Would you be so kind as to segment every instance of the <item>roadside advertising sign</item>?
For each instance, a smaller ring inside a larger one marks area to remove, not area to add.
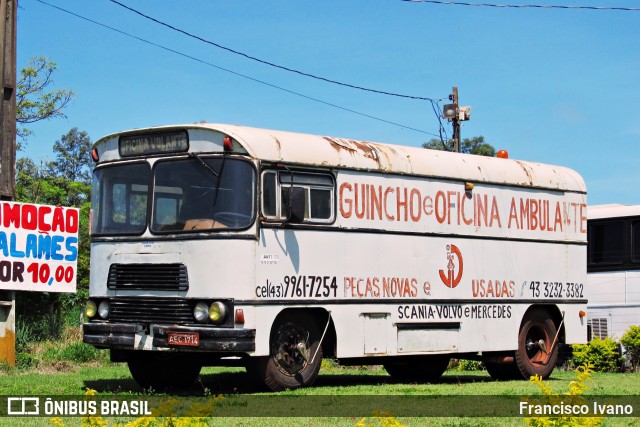
[[[2,201],[0,205],[0,290],[13,290],[51,292],[76,292],[79,216],[79,209],[56,206],[8,202]]]

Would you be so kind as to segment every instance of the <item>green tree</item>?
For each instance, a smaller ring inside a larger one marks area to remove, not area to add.
[[[66,89],[53,89],[53,76],[57,68],[56,63],[44,57],[32,58],[28,65],[20,71],[16,84],[16,99],[17,145],[18,151],[31,133],[27,125],[50,118],[65,117],[64,110],[75,95],[73,91]],[[89,190],[85,181],[81,187],[60,173],[49,163],[37,165],[32,159],[24,158],[16,161],[16,200],[20,202],[73,206],[79,206],[82,201],[89,202]],[[33,339],[41,339],[54,337],[60,329],[63,314],[60,308],[66,305],[64,302],[77,295],[25,292],[16,300],[18,318],[17,329],[18,335],[17,342],[24,343]],[[80,260],[81,257],[88,258],[88,240],[86,236],[79,242],[79,249],[85,252],[78,258],[78,283],[88,285],[88,264]],[[88,222],[88,206],[84,210],[85,218],[81,218],[81,224]]]
[[[21,158],[16,163],[16,200],[24,202],[79,207],[90,201],[91,179],[91,165],[90,154],[92,143],[90,138],[86,132],[73,128],[54,143],[55,160],[38,164],[28,158]]]
[[[16,200],[20,202],[55,205],[66,205],[67,194],[65,182],[53,174],[53,170],[50,166],[50,162],[37,165],[32,159],[26,158],[19,158],[16,163]]]
[[[25,125],[51,118],[65,117],[63,111],[76,94],[72,90],[64,89],[51,89],[53,82],[53,77],[58,65],[44,56],[31,59],[28,65],[21,70],[16,86],[16,108],[17,136],[23,143],[32,132]]]
[[[90,138],[86,132],[73,128],[54,143],[53,149],[56,156],[55,160],[47,164],[49,171],[48,175],[54,177],[54,181],[64,188],[66,195],[65,200],[59,201],[66,206],[80,207],[85,203],[90,201],[91,181],[92,177],[91,172],[91,157],[90,155],[92,143]]]
[[[62,135],[61,139],[56,141],[53,148],[56,158],[52,165],[56,170],[58,174],[63,176],[73,182],[79,182],[87,184],[91,184],[91,152],[92,142],[86,131],[79,131],[76,126],[66,134]]]
[[[495,157],[496,151],[492,145],[486,143],[483,136],[479,136],[471,138],[464,138],[461,143],[460,148],[460,153],[480,155],[491,157]],[[439,139],[434,138],[422,145],[423,148],[445,151],[453,151],[453,144],[451,141],[444,143]]]
[[[18,159],[16,166],[16,200],[22,202],[66,206],[80,208],[80,222],[77,267],[77,292],[73,294],[42,293],[24,292],[17,299],[17,310],[19,322],[24,325],[17,330],[29,331],[32,338],[41,339],[54,337],[58,335],[64,323],[77,324],[82,306],[88,295],[89,279],[89,262],[90,246],[89,229],[91,174],[90,152],[92,143],[87,133],[73,128],[54,143],[55,160],[38,165],[33,160],[26,158]],[[42,310],[32,310],[39,306]],[[43,311],[47,316],[42,316]]]

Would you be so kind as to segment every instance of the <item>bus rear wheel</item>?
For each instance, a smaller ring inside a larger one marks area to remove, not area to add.
[[[414,380],[433,381],[439,379],[445,371],[451,357],[442,355],[429,355],[431,356],[410,357],[412,356],[402,357],[397,357],[383,364],[385,369],[392,377],[405,380]]]
[[[515,355],[515,361],[519,371],[523,378],[527,379],[534,375],[538,375],[544,379],[548,378],[553,370],[557,361],[558,355],[558,347],[556,337],[558,331],[554,322],[549,312],[543,309],[533,309],[526,314],[519,332],[518,339],[518,345]]]
[[[200,364],[192,361],[185,355],[171,354],[163,354],[159,352],[148,352],[135,352],[129,356],[128,365],[131,374],[135,381],[144,389],[152,388],[159,391],[174,388],[185,388],[194,384],[198,378],[202,367]]]
[[[258,359],[248,371],[252,373],[272,391],[280,391],[288,389],[295,389],[312,385],[318,376],[323,356],[318,327],[312,319],[305,317],[286,316],[275,322],[270,339],[270,357]]]

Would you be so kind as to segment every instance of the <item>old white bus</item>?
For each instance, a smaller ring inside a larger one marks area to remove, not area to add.
[[[588,206],[588,253],[587,268],[588,274],[587,285],[589,290],[588,321],[592,336],[600,338],[613,337],[619,340],[630,326],[640,325],[640,206],[612,204],[610,205]]]
[[[561,343],[586,343],[586,192],[583,179],[575,172],[562,167],[337,138],[228,125],[194,124],[143,129],[109,135],[95,142],[92,155],[96,163],[93,188],[90,300],[87,305],[83,341],[111,351],[111,360],[127,362],[134,379],[143,386],[162,387],[194,383],[203,365],[241,364],[272,391],[311,385],[317,377],[323,357],[337,358],[343,364],[382,364],[392,376],[418,380],[438,379],[451,357],[483,360],[492,376],[499,379],[551,375]]]

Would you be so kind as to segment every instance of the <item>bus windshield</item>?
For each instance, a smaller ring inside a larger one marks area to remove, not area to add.
[[[252,165],[244,160],[234,159],[193,157],[185,159],[158,161],[152,171],[147,163],[127,164],[96,169],[94,173],[94,187],[92,233],[96,235],[139,235],[144,233],[148,226],[153,234],[211,231],[247,228],[252,224],[255,210],[254,203],[255,171]],[[151,215],[146,214],[150,208]]]

